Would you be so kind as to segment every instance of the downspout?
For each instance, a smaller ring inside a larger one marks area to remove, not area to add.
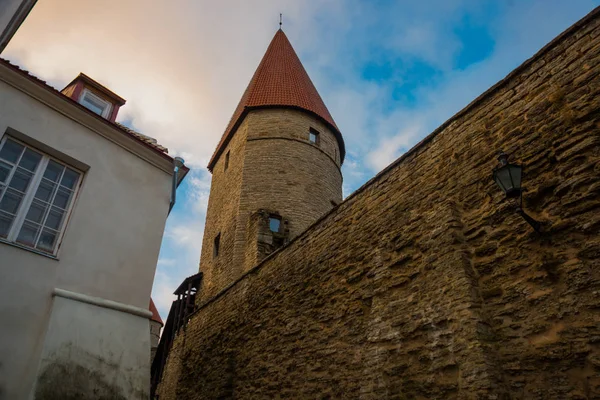
[[[169,209],[169,215],[171,211],[176,202],[176,194],[178,179],[178,174],[179,170],[184,164],[184,160],[180,157],[176,157],[173,159],[174,171],[173,170],[172,186],[171,197]]]

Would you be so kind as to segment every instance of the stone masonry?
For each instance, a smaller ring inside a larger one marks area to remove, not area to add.
[[[248,114],[218,160],[214,168],[204,236],[200,269],[205,273],[201,297],[207,300],[259,262],[258,233],[247,226],[251,215],[261,210],[277,214],[289,221],[289,237],[293,238],[302,232],[317,219],[342,201],[342,181],[339,148],[333,132],[319,119],[303,111],[279,108],[254,110]],[[308,140],[309,128],[319,131],[319,145],[311,144]],[[213,256],[214,238],[220,233],[220,253],[218,257]],[[228,166],[225,170],[225,156],[229,152]],[[262,228],[268,230],[268,224]]]
[[[263,398],[460,399],[600,399],[600,23],[600,9],[596,9],[507,76],[284,247],[259,263],[223,291],[205,298],[186,328],[175,339],[159,389],[160,399]],[[500,148],[510,154],[512,161],[524,164],[525,210],[545,224],[545,233],[539,236],[517,215],[490,177]],[[235,211],[221,213],[230,225]],[[231,199],[223,199],[222,210],[229,210]]]

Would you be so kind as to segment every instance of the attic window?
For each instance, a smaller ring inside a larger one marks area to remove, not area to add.
[[[217,257],[219,255],[220,247],[220,233],[214,238],[213,249],[213,257]]]
[[[93,112],[105,118],[109,117],[112,108],[111,103],[105,100],[93,93],[87,89],[84,89],[80,98],[80,104],[81,104]]]
[[[225,172],[227,170],[229,166],[230,152],[231,151],[228,151],[225,156],[224,167]]]
[[[279,233],[281,228],[281,218],[277,216],[270,216],[269,219],[269,228],[271,232]]]
[[[314,144],[318,144],[319,142],[319,132],[312,128],[310,128],[309,131],[309,141]]]

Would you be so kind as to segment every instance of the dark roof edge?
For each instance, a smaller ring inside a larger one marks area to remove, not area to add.
[[[117,102],[119,106],[125,105],[126,100],[98,82],[82,72],[80,72],[78,76],[73,79],[70,83],[65,86],[61,91],[65,89],[73,84],[78,81],[82,81],[93,87],[97,90],[103,93],[111,98]]]
[[[543,47],[530,58],[517,67],[505,77],[492,86],[461,110],[451,117],[422,140],[351,194],[342,202],[321,217],[283,247],[281,247],[269,255],[259,263],[250,269],[215,295],[200,305],[192,314],[193,315],[217,300],[243,280],[250,275],[259,271],[263,265],[283,251],[293,243],[307,236],[314,228],[348,202],[362,192],[379,180],[391,170],[430,141],[453,122],[464,115],[485,99],[505,85],[513,78],[519,74],[535,61],[548,52],[558,44],[575,33],[582,27],[592,20],[600,16],[600,6],[598,6],[581,19],[572,25]]]
[[[340,148],[340,166],[344,161],[346,152],[345,149],[345,143],[341,133],[337,127],[315,112],[299,106],[291,105],[282,105],[272,104],[274,105],[246,106],[232,127],[229,133],[221,145],[217,148],[208,164],[207,169],[212,172],[216,163],[241,124],[248,113],[253,110],[279,108],[292,109],[305,112],[317,118],[326,125],[330,129],[332,130]]]

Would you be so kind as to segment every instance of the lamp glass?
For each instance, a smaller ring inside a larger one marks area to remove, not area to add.
[[[505,164],[494,171],[494,179],[500,188],[505,192],[506,196],[512,197],[520,194],[521,189],[521,185],[522,167],[518,165],[510,164]]]

